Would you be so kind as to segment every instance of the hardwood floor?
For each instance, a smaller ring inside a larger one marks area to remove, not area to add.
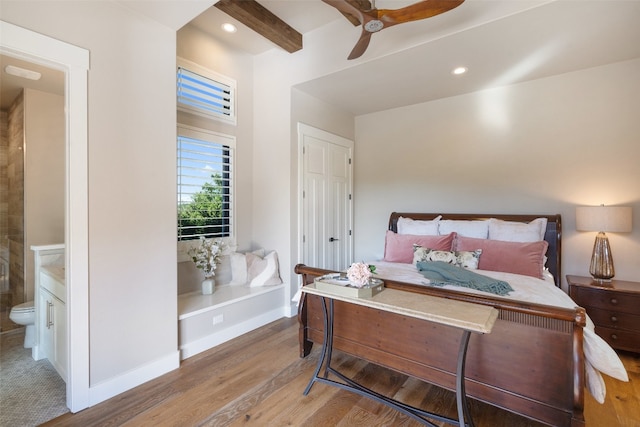
[[[322,384],[315,384],[307,397],[302,394],[314,370],[320,348],[314,348],[312,354],[303,360],[298,357],[298,321],[294,318],[278,321],[184,361],[179,369],[76,414],[66,414],[49,422],[43,426],[239,426],[243,425],[266,426],[419,426],[419,423],[388,407],[350,392]],[[347,375],[383,394],[390,395],[407,403],[450,416],[456,415],[455,397],[453,393],[337,352],[334,356],[334,365]],[[640,426],[640,358],[630,353],[620,355],[630,375],[630,383],[622,383],[605,377],[608,393],[605,404],[600,405],[587,395],[585,413],[588,427]],[[540,424],[476,401],[471,401],[471,410],[476,427],[536,427]]]

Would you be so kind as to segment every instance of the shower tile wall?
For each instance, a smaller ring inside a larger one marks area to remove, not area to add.
[[[8,259],[8,241],[7,237],[8,231],[8,175],[7,171],[8,161],[8,113],[5,111],[0,111],[0,250],[3,260],[0,260],[0,291],[0,332],[6,329],[3,325],[7,323],[8,311],[11,306],[12,298],[7,286],[8,278],[8,264],[5,265],[4,260]]]
[[[13,103],[9,111],[9,164],[8,171],[9,193],[8,220],[8,234],[10,258],[10,280],[14,301],[14,305],[24,302],[25,289],[24,266],[24,146],[24,96],[20,95]]]
[[[8,113],[5,111],[0,111],[0,248],[8,248],[8,241],[7,237],[8,233],[8,148],[9,144],[8,139]]]
[[[20,327],[12,322],[4,322],[4,310],[10,310],[11,306],[24,302],[25,288],[24,273],[24,154],[23,150],[24,132],[24,98],[21,94],[14,102],[9,109],[2,127],[6,132],[7,147],[6,152],[6,166],[2,164],[2,178],[6,172],[6,190],[2,189],[2,202],[0,209],[2,214],[0,244],[8,248],[9,256],[9,271],[10,293],[2,298],[3,305],[2,331],[13,328]],[[5,138],[3,134],[3,148],[5,144]],[[5,182],[3,178],[3,186]]]

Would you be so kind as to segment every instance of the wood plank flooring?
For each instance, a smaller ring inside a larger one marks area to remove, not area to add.
[[[409,427],[420,426],[418,422],[386,406],[347,391],[316,383],[307,397],[302,394],[315,368],[319,350],[316,346],[310,356],[304,359],[298,357],[298,321],[294,318],[280,320],[184,361],[179,369],[76,414],[66,414],[49,422],[45,426],[245,426],[396,426]],[[392,396],[407,403],[450,416],[456,417],[455,395],[451,392],[340,353],[335,352],[333,365],[347,375],[383,394]],[[605,404],[600,405],[587,395],[585,413],[588,427],[636,427],[640,426],[640,357],[628,353],[621,356],[630,375],[630,383],[623,383],[605,377],[608,393]],[[536,427],[540,424],[476,401],[471,401],[471,410],[476,427]],[[439,427],[446,424],[435,422]]]

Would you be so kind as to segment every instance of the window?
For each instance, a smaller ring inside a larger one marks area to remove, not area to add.
[[[200,129],[179,125],[177,144],[177,196],[178,218],[178,241],[198,239],[202,236],[209,238],[229,237],[233,235],[233,152],[235,145],[234,137]]]
[[[235,102],[235,91],[236,85],[234,80],[225,77],[183,59],[178,59],[177,78],[177,95],[178,109],[190,113],[231,123],[236,125]]]

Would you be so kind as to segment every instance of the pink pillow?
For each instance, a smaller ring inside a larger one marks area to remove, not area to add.
[[[481,249],[482,253],[479,262],[478,269],[485,270],[512,273],[530,276],[542,279],[546,253],[548,245],[547,241],[527,242],[523,243],[463,237],[458,235],[456,239],[455,250],[460,251],[470,251]]]
[[[453,241],[456,233],[440,236],[418,235],[398,234],[388,230],[385,239],[385,244],[384,261],[403,263],[413,263],[413,245],[416,244],[426,248],[449,251],[451,250]]]

